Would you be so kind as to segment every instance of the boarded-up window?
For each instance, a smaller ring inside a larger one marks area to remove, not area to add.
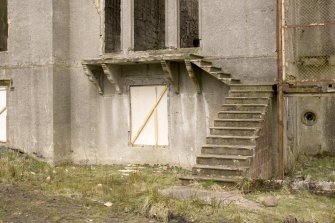
[[[7,49],[8,30],[7,7],[7,0],[0,0],[0,51],[6,51]]]
[[[198,0],[180,0],[180,47],[183,48],[195,47],[199,47],[200,42],[199,41],[199,9]]]
[[[168,145],[168,109],[167,94],[168,90],[167,86],[134,86],[130,88],[131,114],[131,143],[134,145],[146,145],[163,146]]]
[[[135,0],[134,3],[134,48],[136,51],[155,50],[161,49],[165,48],[165,0]]]
[[[120,25],[121,17],[121,0],[106,0],[105,3],[105,53],[108,53],[117,52],[121,50],[121,23]]]
[[[0,88],[0,142],[6,142],[7,140],[7,131],[6,133],[7,127],[7,116],[6,93],[7,93],[5,88]]]

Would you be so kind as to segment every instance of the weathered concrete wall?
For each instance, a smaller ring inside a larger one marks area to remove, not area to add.
[[[72,117],[72,145],[73,153],[72,158],[75,162],[82,163],[147,163],[151,164],[160,163],[167,163],[180,166],[189,167],[195,163],[195,156],[200,153],[200,148],[204,144],[206,135],[208,131],[208,127],[211,123],[224,99],[221,95],[226,95],[227,91],[223,84],[211,77],[203,76],[204,92],[200,95],[196,93],[196,90],[186,72],[186,69],[182,66],[180,70],[180,83],[181,85],[180,94],[175,94],[171,88],[168,94],[169,128],[169,146],[165,148],[155,148],[151,146],[143,147],[133,147],[129,145],[130,114],[129,110],[130,108],[129,85],[141,85],[164,84],[168,83],[163,75],[160,65],[134,65],[122,67],[122,95],[117,94],[111,85],[105,80],[105,93],[103,97],[98,95],[95,88],[87,79],[83,74],[81,69],[73,69],[74,76],[77,81],[72,85],[72,107],[71,111]]]
[[[9,30],[8,47],[8,52],[0,52],[0,78],[9,78],[13,80],[15,89],[8,92],[8,142],[3,145],[19,149],[46,159],[51,162],[56,163],[67,159],[67,154],[70,150],[70,91],[69,73],[67,67],[69,51],[69,31],[67,23],[69,19],[68,6],[68,1],[34,0],[36,1],[8,1]]]
[[[0,52],[0,78],[12,78],[14,83],[15,91],[9,91],[7,96],[8,102],[8,120],[7,124],[8,142],[3,145],[15,148],[44,157],[49,161],[53,161],[53,112],[52,87],[53,83],[52,52],[52,1],[47,0],[24,1],[14,0],[8,2],[9,35],[8,42],[8,51],[4,52]]]
[[[305,154],[309,155],[314,154],[321,153],[326,151],[335,152],[335,133],[334,129],[335,121],[335,116],[334,112],[335,106],[335,98],[334,94],[316,94],[314,95],[298,95],[286,97],[286,119],[285,123],[286,137],[285,147],[286,170],[289,171],[292,165],[299,154]],[[303,121],[303,117],[306,112],[312,112],[316,115],[316,119],[314,125],[306,125]]]
[[[223,0],[213,0],[209,1],[200,1],[201,19],[201,42],[203,52],[210,56],[216,56],[218,65],[223,67],[227,72],[231,72],[234,77],[241,78],[244,83],[259,82],[259,81],[273,83],[276,77],[276,2],[267,0],[255,1],[233,0],[221,1]]]

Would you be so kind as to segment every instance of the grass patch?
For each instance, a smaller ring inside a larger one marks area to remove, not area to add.
[[[330,154],[324,154],[322,155],[310,156],[302,155],[299,157],[295,165],[294,170],[294,176],[300,178],[304,179],[309,179],[313,181],[335,181],[335,156],[331,156]]]
[[[0,183],[15,185],[27,191],[37,191],[47,196],[55,196],[66,197],[87,206],[87,210],[96,210],[96,217],[110,210],[118,216],[131,215],[156,219],[159,222],[270,222],[282,222],[296,219],[300,222],[335,222],[335,200],[321,196],[313,195],[305,191],[293,194],[285,188],[274,192],[253,192],[246,195],[249,200],[258,201],[263,197],[270,195],[275,196],[278,200],[279,205],[273,208],[251,209],[242,208],[232,204],[224,204],[213,199],[209,202],[205,202],[195,197],[190,199],[180,200],[161,196],[158,191],[171,186],[182,185],[177,176],[191,173],[179,168],[167,168],[163,166],[121,166],[117,165],[107,166],[88,166],[66,165],[53,167],[20,153],[7,151],[0,151]],[[210,181],[192,186],[212,190],[227,190],[227,188]],[[5,210],[1,208],[6,206],[6,211],[16,212],[10,209],[16,207],[2,205],[0,200],[0,223]],[[331,163],[332,157],[323,162],[330,169],[335,166]],[[104,206],[104,202],[112,202],[113,206],[109,210]],[[92,202],[99,204],[100,209],[92,206]],[[40,205],[35,205],[29,209],[39,209]],[[324,177],[331,176],[329,171]],[[62,217],[57,215],[55,210],[56,218]],[[317,169],[313,170],[316,174]],[[66,213],[71,214],[68,210]]]

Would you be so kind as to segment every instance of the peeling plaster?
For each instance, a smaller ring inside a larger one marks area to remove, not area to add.
[[[98,14],[101,14],[101,0],[91,0],[92,2],[95,6],[97,10]]]

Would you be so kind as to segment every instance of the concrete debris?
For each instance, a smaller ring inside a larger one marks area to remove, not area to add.
[[[268,197],[264,197],[262,200],[262,204],[266,207],[274,207],[278,206],[278,199],[274,196],[266,196]]]
[[[105,202],[107,203],[104,203],[104,206],[108,207],[112,207],[113,203],[109,202]]]
[[[214,201],[222,205],[228,205],[232,203],[249,209],[257,209],[261,208],[261,205],[255,202],[248,200],[243,197],[239,191],[211,191],[189,187],[183,186],[176,186],[158,191],[161,195],[175,198],[180,199],[188,199],[197,198],[210,204]]]

